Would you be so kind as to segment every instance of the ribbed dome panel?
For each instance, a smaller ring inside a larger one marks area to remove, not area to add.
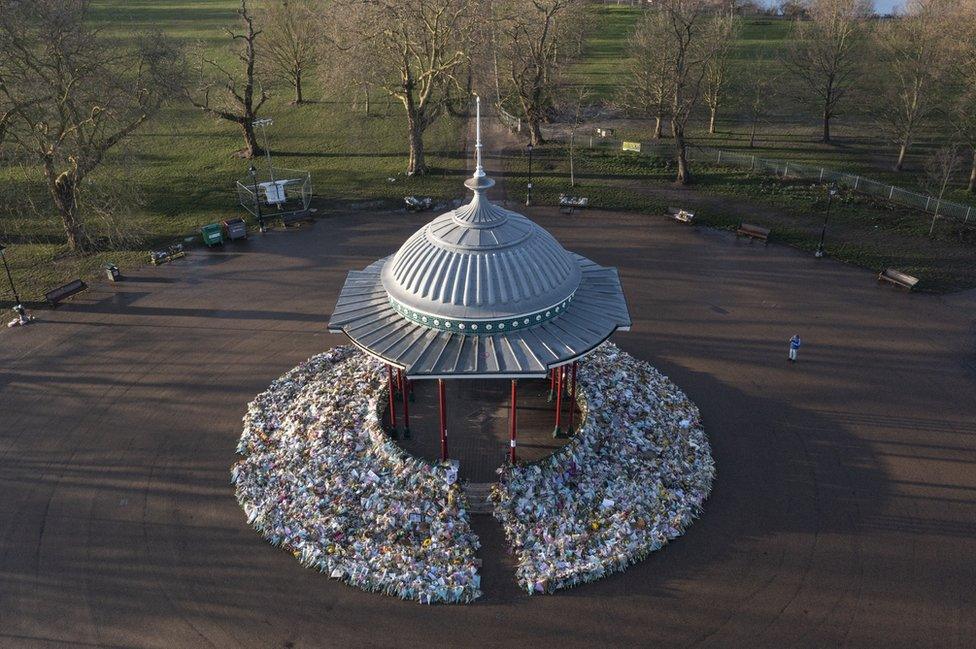
[[[382,283],[389,295],[404,307],[417,312],[445,319],[484,320],[527,315],[559,304],[572,297],[581,282],[581,271],[572,256],[545,230],[523,216],[495,205],[485,198],[482,191],[476,190],[472,202],[436,218],[409,238],[383,268]]]

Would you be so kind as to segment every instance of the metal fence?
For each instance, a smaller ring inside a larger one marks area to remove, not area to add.
[[[498,104],[497,109],[500,121],[508,128],[515,133],[520,133],[522,129],[522,120],[519,118],[509,113],[502,107]]]
[[[953,219],[967,225],[971,217],[976,218],[973,207],[905,189],[858,175],[835,171],[824,167],[788,161],[767,159],[740,152],[697,146],[688,148],[688,158],[692,161],[738,168],[788,179],[800,179],[833,184],[900,205],[942,217]],[[674,155],[669,142],[639,142],[639,154],[669,158]],[[616,139],[592,137],[589,141],[590,147],[622,150],[625,142]]]

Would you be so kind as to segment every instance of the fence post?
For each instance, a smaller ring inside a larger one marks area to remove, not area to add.
[[[854,189],[857,190],[858,188],[860,178],[858,175],[855,179]]]
[[[751,171],[754,171],[755,169],[756,160],[756,156],[754,155],[752,156]]]
[[[890,186],[889,199],[889,201],[892,200],[895,187],[894,186]]]
[[[967,211],[966,216],[964,220],[964,224],[967,224],[971,211],[972,207],[970,205],[967,209]]]
[[[930,202],[931,200],[931,196],[927,196],[927,198],[926,205],[924,209],[925,211],[929,211]]]
[[[784,165],[783,178],[786,179],[788,175],[788,163],[787,161]]]
[[[821,168],[820,173],[819,182],[821,183],[823,182],[824,172],[825,172],[824,168]]]

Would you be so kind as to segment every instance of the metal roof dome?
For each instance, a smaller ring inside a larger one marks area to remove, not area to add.
[[[329,322],[329,332],[343,333],[362,350],[404,371],[410,379],[499,377],[545,377],[550,369],[570,362],[591,352],[617,330],[629,330],[631,321],[617,271],[565,250],[548,232],[525,217],[489,202],[484,193],[495,183],[485,175],[481,162],[480,99],[477,112],[477,162],[475,174],[464,183],[475,193],[470,203],[439,216],[411,236],[394,255],[377,260],[361,271],[349,271]]]
[[[474,177],[465,184],[475,192],[471,202],[436,218],[412,235],[384,265],[380,278],[396,311],[427,326],[469,334],[477,334],[512,326],[518,319],[523,327],[527,318],[533,324],[552,318],[566,308],[580,284],[582,275],[579,265],[551,234],[524,216],[492,204],[483,193],[494,183],[488,177]]]

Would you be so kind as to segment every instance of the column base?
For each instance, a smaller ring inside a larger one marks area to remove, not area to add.
[[[555,426],[552,435],[553,438],[561,438],[566,437],[566,435],[563,431],[560,426]]]

